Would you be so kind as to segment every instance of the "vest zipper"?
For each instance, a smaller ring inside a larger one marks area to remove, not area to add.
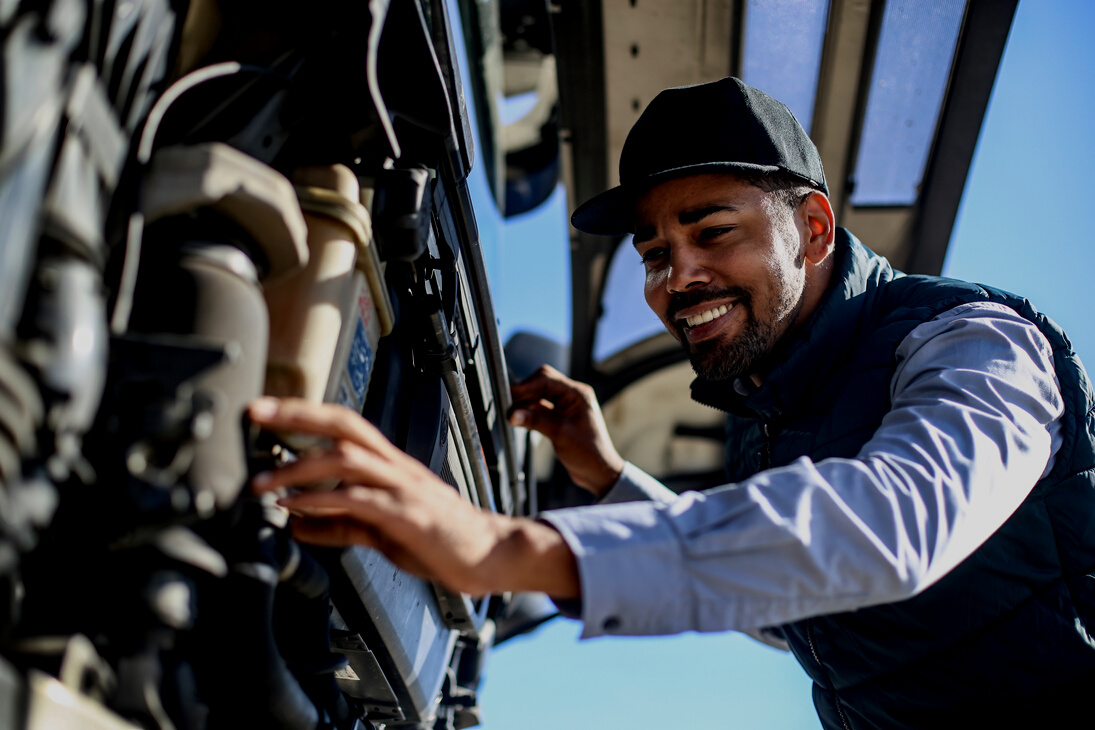
[[[839,697],[824,665],[821,661],[817,648],[814,633],[814,624],[813,619],[807,619],[807,637],[809,648],[814,659],[830,684],[830,692],[832,693],[834,704],[844,730],[851,730],[850,725],[841,705]]]
[[[772,442],[769,423],[765,421],[762,424],[762,430],[764,437],[764,448],[762,456],[762,462],[761,467],[763,471],[772,467]]]

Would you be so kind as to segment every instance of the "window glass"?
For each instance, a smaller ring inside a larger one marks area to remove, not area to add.
[[[479,120],[485,116],[489,119],[490,109],[482,109],[486,102],[485,97],[478,93],[468,94],[466,107],[474,145],[472,166],[467,182],[473,206],[486,268],[490,281],[495,281],[498,275],[499,249],[502,230],[502,220],[492,182],[488,176],[488,169],[483,157],[484,146],[482,138],[483,131],[492,129],[492,125],[480,125]],[[453,53],[459,62],[461,81],[464,89],[482,88],[482,81],[474,83],[471,70],[481,70],[481,65],[468,55],[465,33],[461,33],[459,27],[454,27],[452,31]],[[456,0],[448,0],[448,17],[467,23],[467,19]]]
[[[746,83],[787,104],[808,134],[811,126],[829,6],[828,0],[749,0],[745,9],[742,78]]]
[[[854,173],[854,188],[849,202],[858,206],[903,206],[915,203],[933,138],[953,61],[954,52],[965,8],[965,0],[890,0],[886,5],[870,83],[867,105]]]
[[[571,307],[569,230],[565,187],[559,184],[550,198],[531,212],[505,219],[500,257],[499,277],[492,282],[500,331],[505,342],[516,331],[534,332],[563,344],[570,343]]]
[[[623,349],[665,330],[660,320],[647,305],[644,297],[645,271],[640,258],[633,247],[630,235],[620,243],[611,261],[605,288],[602,298],[602,311],[596,332],[593,355],[595,362],[601,362]]]
[[[565,192],[561,185],[546,202],[526,214],[507,219],[502,216],[483,155],[485,150],[492,150],[495,146],[483,144],[482,133],[495,134],[500,125],[480,125],[478,120],[492,112],[482,107],[490,105],[483,95],[472,94],[467,97],[467,111],[474,141],[474,158],[467,182],[472,201],[496,314],[503,341],[516,331],[533,331],[565,344],[570,340],[570,299],[569,232],[567,225]],[[470,72],[482,66],[468,57],[464,34],[453,32],[454,54],[461,60],[460,71],[464,89],[474,88]],[[502,107],[503,114],[520,114],[523,101],[517,96],[512,102],[517,108]],[[461,17],[458,0],[448,0],[450,17]]]
[[[504,97],[500,111],[500,120],[502,125],[509,125],[523,118],[536,106],[539,96],[536,91],[530,91]]]

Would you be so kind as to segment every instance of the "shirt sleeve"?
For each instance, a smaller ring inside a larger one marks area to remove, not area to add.
[[[665,503],[674,501],[679,496],[656,479],[631,463],[627,462],[617,481],[596,504],[612,504],[641,501],[651,501]]]
[[[913,330],[897,349],[898,365],[891,383],[892,409],[855,459],[799,460],[736,484],[676,496],[647,484],[648,476],[631,466],[599,505],[546,512],[539,516],[560,532],[577,558],[581,583],[583,636],[669,634],[685,631],[754,630],[812,616],[902,600],[919,593],[967,557],[1005,521],[1049,468],[1060,442],[1059,419],[1064,410],[1048,343],[1035,326],[1004,305],[976,302],[955,308]]]

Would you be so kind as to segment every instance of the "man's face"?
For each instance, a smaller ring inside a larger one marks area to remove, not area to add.
[[[801,310],[805,288],[804,248],[809,229],[781,200],[730,175],[697,175],[664,182],[645,193],[637,204],[634,243],[646,270],[645,296],[648,304],[685,349],[697,374],[712,380],[752,375],[761,361],[794,324]]]

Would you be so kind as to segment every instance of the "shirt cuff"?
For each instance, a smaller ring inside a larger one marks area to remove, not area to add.
[[[657,480],[630,462],[625,462],[624,468],[616,482],[601,498],[596,504],[617,504],[631,502],[650,501],[664,503],[668,503],[677,499],[678,495],[666,487]]]
[[[689,589],[682,569],[682,545],[663,512],[666,505],[649,501],[627,503],[603,504],[543,512],[538,517],[559,531],[574,555],[578,566],[581,589],[580,610],[574,603],[559,606],[563,613],[573,615],[578,608],[583,624],[582,639],[605,635],[653,635],[677,633],[690,629]]]

